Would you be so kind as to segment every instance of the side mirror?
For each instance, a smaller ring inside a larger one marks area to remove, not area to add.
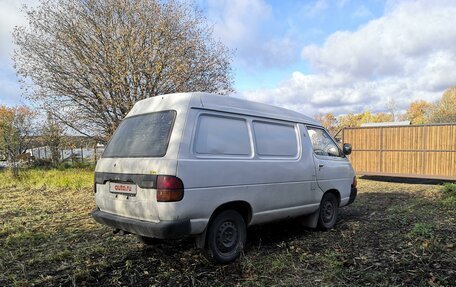
[[[342,149],[344,154],[347,155],[351,154],[352,150],[352,148],[351,144],[347,143],[345,143],[344,142],[343,147]]]

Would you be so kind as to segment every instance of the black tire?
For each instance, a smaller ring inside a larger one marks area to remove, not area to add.
[[[215,216],[208,228],[207,235],[207,240],[208,254],[211,259],[218,263],[226,264],[233,261],[240,256],[246,241],[246,224],[242,216],[236,210],[225,210]]]
[[[137,236],[140,242],[146,245],[154,245],[162,243],[164,241],[161,239],[148,237],[137,235],[139,236]]]
[[[337,196],[333,193],[329,192],[329,193],[324,194],[320,204],[319,215],[317,229],[324,231],[328,230],[333,228],[337,220],[338,212],[338,200]]]

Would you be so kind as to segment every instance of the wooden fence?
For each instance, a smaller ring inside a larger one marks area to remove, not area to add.
[[[431,125],[390,126],[380,127],[345,128],[342,137],[343,142],[352,144],[353,151],[349,158],[355,170],[358,175],[376,175],[406,177],[432,178],[437,179],[456,180],[456,124],[436,124]]]

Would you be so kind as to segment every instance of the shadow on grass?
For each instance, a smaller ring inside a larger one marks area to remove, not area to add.
[[[305,228],[295,219],[250,227],[248,233],[248,240],[244,257],[229,265],[222,266],[211,263],[202,257],[191,239],[173,241],[149,247],[142,247],[128,251],[126,257],[90,276],[92,280],[80,281],[84,285],[113,284],[112,277],[117,278],[121,284],[157,284],[163,286],[194,285],[207,286],[245,284],[250,285],[252,278],[260,285],[289,284],[311,284],[317,282],[324,282],[337,285],[341,284],[420,285],[434,283],[443,284],[453,282],[456,276],[452,271],[456,269],[456,262],[446,243],[454,242],[455,226],[451,225],[438,226],[446,210],[439,210],[437,202],[421,198],[420,194],[400,193],[372,193],[360,193],[356,203],[341,209],[336,229],[326,232],[319,232]],[[123,272],[126,261],[131,261],[135,267],[133,271]],[[279,263],[286,267],[279,272],[277,268]],[[303,270],[306,270],[307,279],[301,278]]]
[[[402,183],[415,184],[436,185],[441,185],[445,183],[450,183],[455,181],[447,180],[434,179],[416,178],[399,177],[379,176],[369,176],[365,175],[360,177],[362,179],[368,180],[385,182],[394,183]]]

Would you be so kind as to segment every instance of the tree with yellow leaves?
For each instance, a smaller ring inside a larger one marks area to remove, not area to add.
[[[432,104],[424,100],[419,100],[412,102],[409,107],[406,111],[401,117],[402,120],[408,120],[413,124],[426,124],[428,121],[428,114],[432,106]]]
[[[338,129],[337,123],[337,119],[334,115],[333,113],[320,113],[314,117],[317,121],[318,121],[333,135],[334,135],[338,132],[337,127]]]
[[[370,123],[389,122],[393,120],[393,115],[390,113],[373,113],[367,110],[359,114],[350,113],[345,115],[341,115],[336,117],[331,113],[320,113],[314,117],[317,121],[321,122],[324,127],[334,136],[343,128],[348,127],[358,127],[365,123]]]
[[[367,110],[362,113],[356,114],[350,113],[346,115],[339,116],[338,121],[339,128],[350,127],[358,127],[365,123],[372,123],[389,122],[393,121],[393,115],[390,113],[373,113]]]
[[[35,112],[24,106],[12,107],[0,106],[0,155],[9,161],[13,166],[14,175],[18,175],[17,162],[17,157],[25,152],[30,146],[31,140],[31,136],[35,132],[34,125]]]
[[[456,86],[450,88],[446,90],[442,96],[442,98],[433,105],[432,105],[429,117],[429,122],[434,123],[456,123]]]

